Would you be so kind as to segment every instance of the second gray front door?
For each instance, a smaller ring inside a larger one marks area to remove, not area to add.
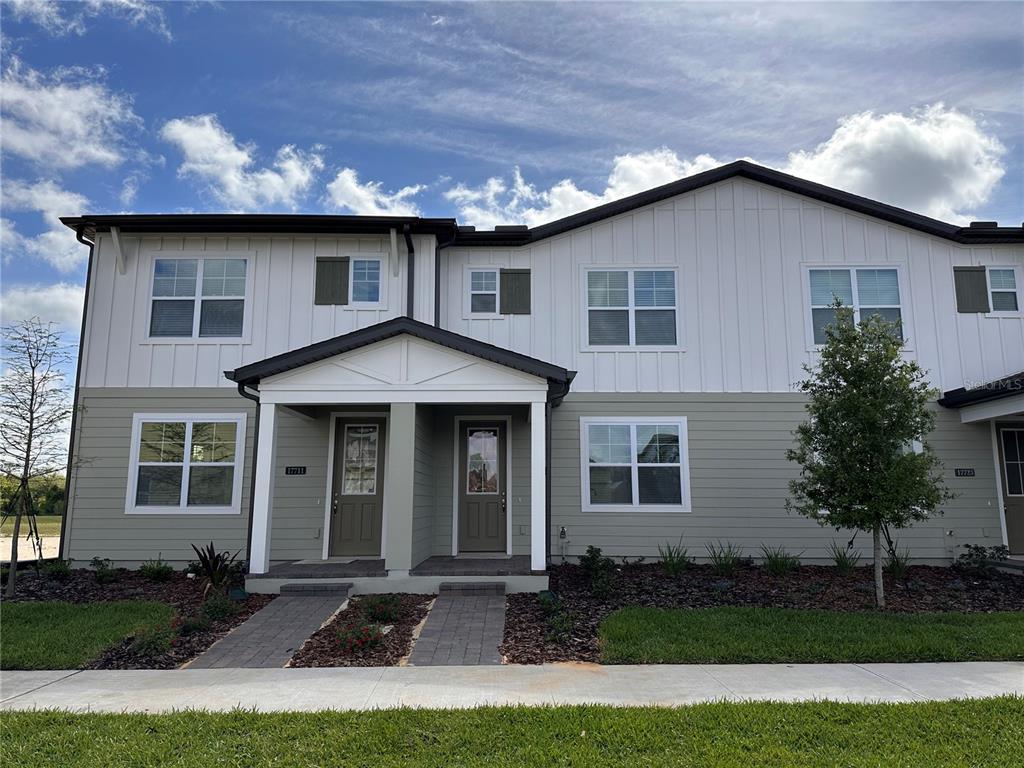
[[[333,556],[367,556],[380,557],[383,505],[385,439],[384,419],[338,419],[336,434],[329,554]]]
[[[1009,551],[1013,554],[1024,554],[1024,424],[1015,424],[997,425],[1002,487],[1007,539]]]
[[[506,431],[505,424],[500,422],[460,422],[460,440],[458,545],[459,553],[490,552],[505,552],[507,544],[507,522]]]

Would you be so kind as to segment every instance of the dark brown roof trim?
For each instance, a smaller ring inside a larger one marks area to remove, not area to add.
[[[83,227],[88,237],[94,237],[96,232],[107,232],[114,225],[124,233],[135,234],[175,232],[259,233],[375,234],[388,232],[392,228],[401,230],[407,225],[411,234],[428,234],[450,237],[457,229],[456,219],[388,216],[361,216],[294,214],[127,214],[123,215],[86,215],[79,217],[61,217],[62,223],[76,230]]]
[[[941,405],[950,408],[958,408],[1024,394],[1024,371],[976,387],[955,389],[943,393],[943,397],[937,401]]]
[[[406,334],[464,353],[549,380],[548,400],[555,403],[559,402],[568,392],[576,372],[521,354],[517,353],[405,317],[400,317],[237,368],[223,373],[229,380],[255,389],[262,379],[340,354],[401,335]]]
[[[509,246],[524,245],[546,238],[713,184],[736,177],[742,177],[814,199],[960,243],[969,244],[1024,243],[1024,227],[960,227],[774,170],[745,161],[735,162],[612,202],[524,231],[458,231],[453,246]]]

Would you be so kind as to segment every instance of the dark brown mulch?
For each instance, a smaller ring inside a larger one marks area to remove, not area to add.
[[[743,606],[862,611],[875,608],[871,568],[858,568],[854,574],[841,577],[832,566],[802,566],[782,578],[769,576],[762,567],[745,566],[728,579],[714,574],[708,565],[694,565],[677,578],[668,577],[657,563],[618,566],[608,597],[594,597],[583,569],[576,565],[554,566],[550,572],[550,586],[572,623],[567,637],[559,641],[549,637],[550,624],[535,594],[508,595],[504,639],[501,650],[509,663],[533,664],[556,661],[599,661],[598,626],[607,615],[626,606],[695,608],[721,606]],[[888,610],[899,612],[929,612],[940,611],[983,612],[1024,610],[1024,577],[999,572],[983,577],[968,575],[947,567],[912,566],[902,581],[886,576],[885,585]]]
[[[400,613],[392,628],[377,646],[358,652],[345,651],[337,635],[342,630],[375,622],[366,619],[358,597],[352,599],[348,607],[312,636],[293,657],[290,663],[291,667],[363,667],[394,666],[411,651],[413,631],[425,617],[434,595],[410,594],[395,594],[400,599]]]
[[[238,602],[239,610],[235,615],[212,623],[208,629],[177,636],[173,641],[169,651],[155,656],[142,656],[134,652],[131,647],[135,637],[128,637],[118,645],[106,651],[87,665],[87,669],[174,669],[200,655],[231,630],[242,623],[274,599],[275,595],[250,594],[246,599]]]
[[[177,571],[165,582],[150,581],[136,571],[118,569],[115,579],[108,583],[99,583],[91,569],[75,569],[67,580],[59,581],[31,569],[19,572],[16,583],[16,592],[12,602],[35,602],[58,601],[80,604],[84,603],[135,600],[160,602],[172,605],[180,616],[196,615],[203,601],[203,588],[201,580],[188,578],[184,572]],[[194,658],[273,599],[274,595],[249,595],[246,599],[238,602],[239,610],[235,615],[212,623],[208,629],[177,637],[169,652],[158,656],[142,657],[130,650],[134,637],[127,638],[89,663],[89,669],[172,669]]]

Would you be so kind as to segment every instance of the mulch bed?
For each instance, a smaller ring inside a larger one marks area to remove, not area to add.
[[[722,606],[742,606],[859,611],[874,610],[873,576],[870,568],[860,567],[852,575],[840,576],[832,566],[801,566],[785,576],[771,577],[761,567],[743,566],[728,578],[714,574],[708,565],[693,565],[677,578],[668,577],[658,563],[625,565],[617,567],[609,595],[602,598],[593,596],[586,574],[578,565],[557,565],[550,570],[550,588],[558,597],[562,609],[570,616],[571,630],[560,641],[550,637],[550,623],[535,594],[511,594],[507,599],[505,630],[501,650],[508,663],[531,664],[559,661],[599,661],[598,626],[606,616],[626,606],[674,608],[696,608]],[[1003,572],[981,577],[964,574],[948,567],[912,566],[903,580],[885,579],[887,610],[898,612],[934,612],[938,611],[983,612],[1024,610],[1024,578]]]
[[[358,597],[352,599],[348,607],[310,637],[289,662],[291,667],[372,667],[397,665],[411,650],[414,630],[426,616],[434,595],[410,594],[395,594],[399,601],[399,617],[391,623],[393,627],[378,645],[358,651],[347,651],[338,639],[338,633],[346,629],[374,623],[366,618]]]
[[[131,600],[162,602],[173,606],[180,616],[196,615],[203,602],[202,582],[198,579],[189,579],[184,572],[177,571],[165,582],[150,581],[136,571],[118,569],[116,578],[108,583],[99,583],[90,569],[75,569],[66,581],[58,581],[32,570],[19,572],[16,583],[16,594],[11,602],[36,602],[59,601],[79,604]],[[142,657],[130,650],[134,637],[127,638],[118,645],[106,651],[87,665],[88,669],[173,669],[194,658],[271,601],[276,596],[251,594],[237,603],[239,610],[234,615],[211,623],[208,628],[177,637],[169,652],[154,656]]]

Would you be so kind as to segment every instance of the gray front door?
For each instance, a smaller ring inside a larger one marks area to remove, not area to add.
[[[329,554],[333,556],[367,556],[380,557],[383,507],[385,440],[384,420],[369,418],[338,419],[336,427],[332,493],[332,506]]]
[[[507,512],[506,499],[507,480],[506,475],[506,424],[499,422],[460,422],[459,505],[459,553],[488,552],[505,553],[507,543],[506,516]]]
[[[1011,554],[1024,554],[1024,423],[1012,425],[997,425],[1000,462],[1000,476],[1002,487],[1008,546]]]

